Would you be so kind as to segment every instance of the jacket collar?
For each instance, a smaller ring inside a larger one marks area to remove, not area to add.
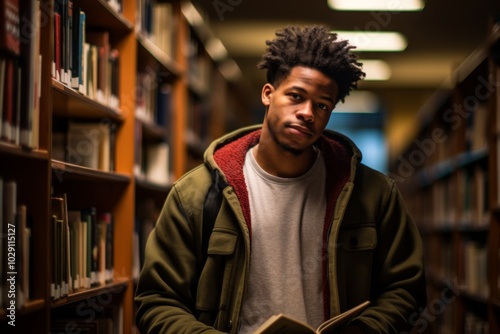
[[[259,142],[262,124],[245,127],[229,133],[222,137],[212,142],[204,154],[204,161],[211,169],[218,168],[226,178],[234,172],[240,172],[242,169],[246,152]],[[348,163],[350,173],[348,180],[353,181],[357,165],[362,161],[362,154],[355,144],[347,137],[337,132],[329,130],[325,130],[316,145],[324,154],[327,171],[335,170],[339,163]]]

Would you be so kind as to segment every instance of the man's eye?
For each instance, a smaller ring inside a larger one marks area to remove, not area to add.
[[[328,111],[330,110],[329,106],[328,106],[324,104],[319,104],[318,106],[321,110]]]
[[[301,100],[301,96],[298,94],[292,93],[291,95],[292,99],[297,100]]]

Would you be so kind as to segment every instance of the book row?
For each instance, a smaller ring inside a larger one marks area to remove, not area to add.
[[[453,173],[446,177],[440,178],[416,195],[413,201],[409,203],[409,207],[416,221],[421,222],[421,227],[427,230],[440,229],[449,229],[457,227],[462,228],[479,228],[488,226],[489,222],[489,213],[488,209],[489,201],[489,190],[487,178],[486,179],[487,172],[484,161],[468,168],[459,169]]]
[[[174,14],[174,9],[172,3],[149,0],[138,0],[136,4],[136,29],[142,34],[149,39],[170,58],[173,59],[175,52],[175,37],[177,20]]]
[[[114,275],[113,263],[114,223],[112,213],[105,211],[99,211],[94,207],[79,209],[68,209],[66,194],[52,196],[52,224],[53,244],[52,252],[54,264],[53,269],[53,278],[51,284],[51,297],[55,300],[68,295],[81,289],[86,289],[96,286],[100,286],[113,281]]]
[[[149,236],[155,225],[161,211],[161,207],[158,207],[151,198],[144,198],[137,202],[137,209],[133,237],[133,253],[134,255],[132,265],[132,277],[135,281],[139,278],[139,274],[144,262],[144,255],[146,243]]]
[[[111,108],[118,109],[120,105],[119,100],[119,51],[110,45],[110,35],[108,31],[87,29],[85,12],[70,0],[54,0],[54,46],[52,64],[52,77],[63,84],[96,101]]]
[[[171,182],[170,163],[170,146],[165,139],[158,138],[155,140],[148,140],[148,139],[145,133],[147,128],[142,121],[137,120],[135,124],[135,133],[134,174],[139,180],[144,180],[156,184],[166,186]]]
[[[54,132],[52,136],[52,159],[61,161],[98,170],[107,171],[115,171],[116,139],[117,124],[113,122],[105,120],[98,122],[80,122],[71,120],[66,122],[54,123]]]
[[[9,308],[21,309],[30,297],[30,260],[31,228],[28,219],[28,209],[26,205],[22,203],[18,203],[17,197],[17,184],[16,180],[10,179],[4,179],[0,174],[0,225],[2,236],[0,239],[0,274],[1,278],[0,285],[0,307]]]
[[[474,296],[485,298],[489,295],[488,270],[488,262],[487,245],[484,238],[473,239],[469,238],[456,245],[451,240],[451,236],[448,238],[442,238],[439,242],[439,250],[425,255],[430,259],[427,264],[429,274],[433,275],[437,279],[444,277],[453,279],[453,283],[462,291]],[[460,255],[459,263],[455,256],[456,252]],[[498,289],[500,290],[500,275]],[[500,261],[500,252],[497,260]],[[434,255],[439,252],[439,256]],[[427,252],[432,252],[428,249]]]
[[[136,118],[137,118],[144,122],[155,124],[161,126],[166,126],[170,119],[170,115],[173,109],[172,102],[172,86],[168,83],[164,82],[162,78],[158,76],[159,70],[151,68],[147,68],[137,74],[136,99]]]
[[[462,319],[460,319],[462,323],[462,329],[461,333],[468,334],[487,334],[491,333],[489,324],[487,320],[483,317],[478,315],[479,312],[476,309],[475,312],[471,311],[467,311]],[[452,305],[447,305],[447,306],[443,313],[438,318],[434,320],[440,324],[438,333],[455,333],[454,326],[454,322],[457,320],[452,311]]]
[[[71,333],[94,334],[118,334],[123,333],[123,308],[119,305],[114,305],[109,303],[109,295],[113,291],[109,291],[102,295],[98,295],[93,302],[93,304],[82,302],[76,306],[70,306],[57,310],[57,318],[52,321],[50,328],[50,333],[55,334]]]
[[[6,31],[0,34],[0,137],[2,141],[30,148],[38,148],[38,133],[40,105],[40,86],[41,63],[42,59],[40,53],[40,28],[41,12],[37,0],[30,0],[28,5],[20,7],[19,0],[9,0],[0,2],[0,12],[5,13],[5,19],[0,24],[0,31]]]
[[[487,248],[484,244],[474,240],[466,240],[461,250],[464,260],[464,285],[467,292],[487,298],[489,294],[489,285],[487,280],[488,274]]]

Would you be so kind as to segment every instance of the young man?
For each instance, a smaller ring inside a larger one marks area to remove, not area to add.
[[[261,99],[266,109],[263,124],[235,131],[212,143],[205,153],[205,163],[182,177],[170,192],[156,226],[147,243],[145,264],[139,279],[136,298],[138,328],[144,333],[251,333],[272,314],[286,313],[315,327],[324,321],[366,300],[372,303],[344,329],[341,333],[398,333],[409,329],[426,303],[422,247],[419,235],[392,180],[362,164],[360,152],[348,138],[324,129],[336,104],[344,99],[364,75],[351,46],[322,26],[303,27],[288,27],[276,33],[276,39],[267,42],[268,48],[259,67],[267,70],[267,83],[263,86]],[[203,238],[203,204],[215,184],[227,184],[222,193],[222,201],[207,247]]]

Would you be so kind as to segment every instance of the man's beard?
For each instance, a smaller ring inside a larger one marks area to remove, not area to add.
[[[274,141],[278,144],[280,148],[287,152],[291,153],[296,156],[302,155],[301,154],[305,151],[301,149],[296,149],[289,146],[279,141],[278,137],[276,133],[272,128],[273,127],[269,126],[269,131]]]

